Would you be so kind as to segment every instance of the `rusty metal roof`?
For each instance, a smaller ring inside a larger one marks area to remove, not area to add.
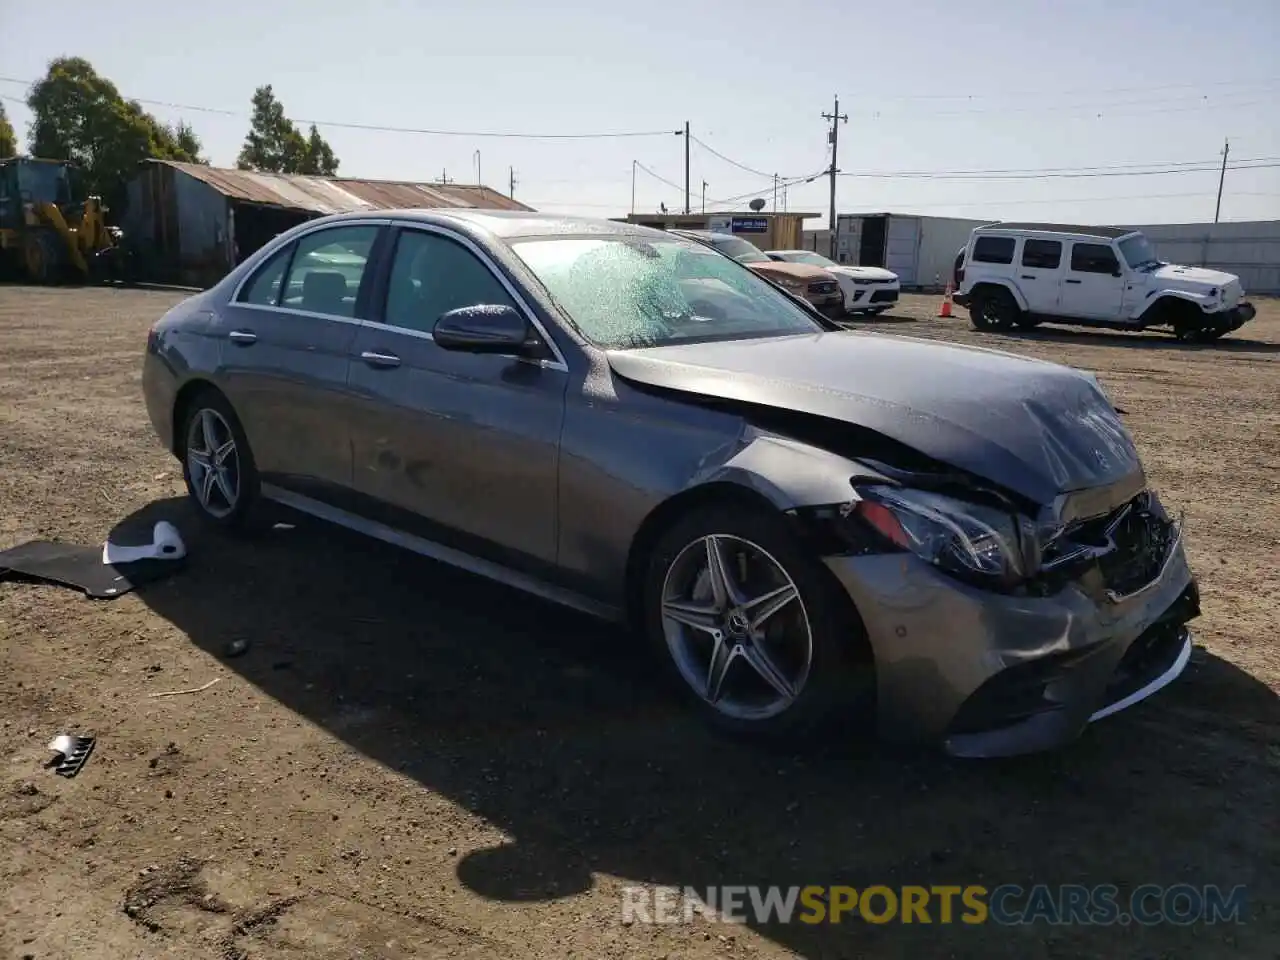
[[[255,203],[326,214],[364,210],[415,208],[468,208],[525,211],[533,209],[487,187],[454,183],[442,184],[336,178],[227,169],[175,161],[150,160],[168,166],[205,183],[229,198]]]

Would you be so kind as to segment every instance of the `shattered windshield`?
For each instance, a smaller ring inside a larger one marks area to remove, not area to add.
[[[727,237],[717,237],[712,241],[716,249],[742,263],[771,262],[765,254],[752,244],[739,238]]]
[[[1131,269],[1136,270],[1159,265],[1160,261],[1155,257],[1153,248],[1145,235],[1139,234],[1120,241],[1118,245],[1126,262]]]
[[[566,238],[517,242],[513,247],[585,337],[603,348],[640,348],[683,342],[736,339],[820,332],[823,328],[801,308],[767,282],[710,249],[677,239],[642,240],[635,238]]]

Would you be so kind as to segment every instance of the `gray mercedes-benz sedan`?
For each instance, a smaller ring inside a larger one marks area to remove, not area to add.
[[[1176,522],[1154,494],[1118,414],[1090,374],[1001,352],[843,330],[727,256],[670,234],[611,221],[454,209],[341,215],[309,222],[275,238],[214,287],[176,306],[150,330],[143,379],[147,408],[161,440],[181,461],[190,495],[204,518],[226,529],[249,527],[262,501],[273,501],[559,602],[636,625],[692,704],[733,731],[788,736],[863,714],[887,736],[936,740],[957,756],[1010,755],[1064,744],[1096,720],[1145,698],[1185,668],[1199,599]]]

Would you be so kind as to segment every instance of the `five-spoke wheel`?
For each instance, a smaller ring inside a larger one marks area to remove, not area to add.
[[[663,629],[670,654],[682,676],[707,702],[731,718],[752,719],[772,716],[790,707],[804,687],[812,664],[813,646],[810,624],[796,586],[781,564],[760,545],[735,536],[711,533],[688,544],[669,567],[662,592]]]
[[[181,441],[178,453],[182,461],[189,495],[202,516],[219,526],[229,528],[242,528],[258,494],[258,481],[253,456],[235,413],[223,395],[212,389],[203,389],[188,401],[177,425]]]
[[[744,733],[792,732],[821,722],[839,708],[852,712],[869,687],[870,663],[861,626],[850,602],[834,578],[797,538],[783,517],[767,509],[728,503],[696,509],[678,520],[663,534],[651,555],[645,593],[645,628],[685,694],[722,726]]]
[[[201,508],[216,518],[225,517],[234,510],[239,498],[240,477],[236,445],[230,427],[219,412],[209,408],[204,408],[190,419],[186,450],[186,463],[192,484],[192,491]]]

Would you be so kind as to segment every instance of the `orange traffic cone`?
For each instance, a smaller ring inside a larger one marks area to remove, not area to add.
[[[945,288],[944,297],[939,314],[939,318],[950,318],[952,315],[952,299],[953,289],[951,281],[948,281]]]

